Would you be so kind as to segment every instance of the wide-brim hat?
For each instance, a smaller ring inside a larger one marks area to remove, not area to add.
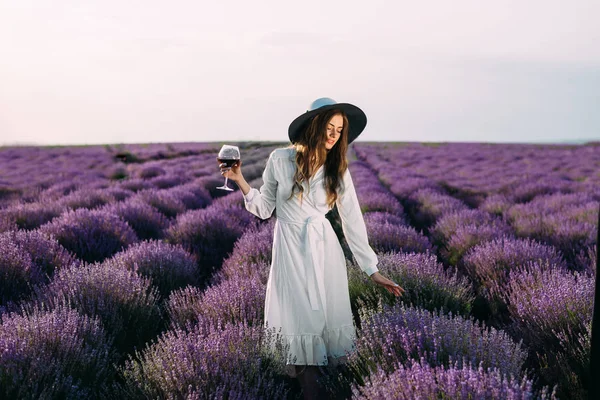
[[[296,142],[301,136],[304,130],[306,130],[312,118],[322,112],[333,109],[338,109],[342,111],[346,114],[349,123],[348,136],[347,140],[349,144],[357,138],[362,132],[366,126],[367,122],[367,118],[364,112],[358,107],[352,104],[346,103],[338,103],[333,99],[324,97],[316,100],[311,103],[307,111],[299,116],[290,123],[288,130],[289,139],[292,143]]]

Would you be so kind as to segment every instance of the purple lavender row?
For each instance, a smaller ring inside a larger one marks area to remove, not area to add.
[[[182,148],[170,156],[146,161],[135,158],[119,158],[118,150],[107,150],[100,146],[76,148],[2,148],[0,152],[0,167],[3,171],[3,179],[0,183],[0,209],[21,203],[56,200],[74,191],[81,189],[106,189],[115,190],[122,189],[134,191],[153,188],[164,189],[191,182],[198,178],[207,178],[214,177],[214,163],[216,151],[213,147],[205,145],[192,146],[187,151]],[[269,148],[244,148],[246,169],[251,177],[260,175]]]
[[[402,206],[397,200],[379,181],[376,173],[371,170],[368,165],[359,161],[354,161],[349,164],[349,169],[352,175],[353,181],[356,187],[357,195],[363,213],[378,211],[388,212],[402,218],[405,214]]]
[[[505,287],[504,298],[508,306],[511,324],[508,328],[515,336],[523,338],[537,364],[548,367],[540,369],[540,373],[546,382],[558,382],[561,394],[569,393],[570,398],[587,398],[587,386],[591,379],[589,367],[591,354],[591,326],[595,278],[591,274],[570,271],[545,261],[540,260],[531,262],[521,269],[510,271],[508,282]]]
[[[188,330],[177,329],[166,332],[156,342],[127,362],[123,371],[128,389],[143,398],[181,398],[194,399],[217,398],[245,399],[260,398],[286,398],[290,391],[282,377],[281,363],[277,363],[266,351],[262,343],[276,333],[265,333],[262,327],[242,324],[235,325],[229,324],[209,328],[208,332],[201,328]]]
[[[67,305],[78,310],[80,314],[100,319],[112,344],[110,349],[121,358],[135,347],[140,348],[157,333],[166,321],[159,315],[159,292],[164,296],[184,285],[196,285],[203,274],[199,273],[196,255],[188,253],[182,246],[153,241],[139,242],[129,225],[142,229],[155,221],[160,228],[154,231],[173,240],[175,231],[165,232],[176,221],[169,217],[187,209],[202,208],[189,204],[200,197],[190,195],[187,185],[169,187],[169,191],[182,195],[183,208],[163,195],[164,191],[140,189],[137,195],[127,190],[111,188],[112,197],[98,189],[84,188],[53,200],[64,207],[52,222],[30,232],[6,232],[7,247],[13,249],[0,264],[3,270],[10,267],[22,276],[20,288],[17,283],[15,293],[3,290],[13,309],[21,308],[23,313],[31,313],[39,303],[57,310]],[[197,216],[208,218],[207,224],[199,226],[207,228],[219,225],[221,221],[215,220],[217,215],[225,215],[233,205],[241,206],[233,197],[216,200],[214,206]],[[158,177],[162,173],[157,167],[143,173],[146,180]],[[61,371],[49,369],[49,379],[67,379]],[[231,233],[222,240],[214,240],[230,247],[242,231],[242,226],[238,235],[227,240]],[[92,386],[113,385],[113,375]],[[74,255],[95,258],[83,264]],[[135,217],[126,222],[117,219],[124,216]],[[205,247],[216,253],[220,252],[209,244]],[[19,368],[30,371],[26,361]],[[60,237],[66,246],[62,246],[55,237]],[[42,244],[50,249],[44,254]],[[114,375],[112,364],[107,369]],[[7,288],[15,283],[7,281]],[[14,264],[18,257],[23,262]],[[73,252],[68,252],[65,247],[70,247]],[[76,212],[81,218],[73,218]],[[128,200],[130,207],[123,206]],[[80,395],[87,392],[74,391]],[[12,301],[21,301],[20,306]],[[33,286],[36,293],[30,293]],[[220,257],[227,253],[222,251]]]
[[[456,269],[447,269],[439,262],[434,254],[428,253],[413,253],[390,252],[386,253],[378,253],[379,262],[378,266],[382,273],[394,280],[401,283],[405,291],[400,299],[404,303],[432,311],[437,310],[468,316],[471,311],[474,299],[474,295],[471,282],[465,277],[460,277]],[[382,301],[390,305],[395,304],[398,300],[389,293],[374,286],[369,279],[360,274],[358,267],[354,265],[348,265],[350,300],[355,309],[362,307],[372,307]]]
[[[360,399],[381,400],[389,399],[408,400],[419,398],[483,399],[487,400],[506,399],[520,400],[535,399],[541,400],[548,399],[556,399],[555,391],[550,392],[547,386],[538,391],[534,390],[533,381],[524,377],[519,379],[510,375],[502,374],[498,368],[484,368],[481,363],[477,367],[468,362],[463,363],[463,367],[454,365],[447,367],[441,366],[433,367],[423,362],[411,362],[406,365],[398,364],[398,368],[392,373],[388,375],[381,369],[376,372],[371,380],[364,386],[354,385],[353,390],[354,398]]]
[[[371,246],[378,252],[400,251],[407,252],[433,252],[434,248],[425,236],[409,225],[407,217],[401,204],[395,197],[379,180],[377,175],[367,164],[360,161],[353,161],[349,165],[357,191],[357,196],[363,212]]]
[[[465,209],[465,204],[455,203],[460,200],[451,196],[461,197],[461,192],[454,189],[447,182],[446,175],[438,176],[436,168],[431,171],[415,167],[426,163],[426,165],[443,163],[446,158],[449,163],[449,176],[452,176],[453,168],[457,168],[464,182],[469,182],[470,187],[484,195],[484,201],[476,203],[481,206],[481,218],[490,220],[483,213],[487,211],[498,217],[494,225],[504,224],[504,227],[499,226],[494,236],[494,230],[486,227],[473,227],[473,219],[466,219],[459,232],[452,239],[442,233],[441,243],[434,240],[434,244],[449,246],[444,255],[448,263],[457,264],[461,257],[474,243],[489,240],[490,236],[500,237],[505,232],[518,237],[531,238],[557,247],[565,258],[570,268],[578,271],[586,268],[589,264],[587,256],[593,250],[598,209],[598,189],[591,184],[598,180],[594,173],[580,179],[571,179],[570,171],[559,174],[563,178],[559,185],[560,189],[531,191],[526,195],[518,192],[524,188],[512,184],[518,180],[515,176],[506,176],[504,169],[495,169],[488,171],[487,182],[480,180],[479,173],[471,173],[453,164],[463,165],[463,160],[451,152],[460,148],[467,149],[465,144],[462,147],[450,146],[448,149],[444,145],[433,150],[422,147],[419,151],[417,147],[400,148],[400,152],[392,156],[392,150],[383,148],[382,146],[357,146],[357,154],[364,159],[369,160],[376,171],[379,167],[383,182],[393,182],[390,188],[407,205],[408,214],[416,225],[426,228],[437,223],[444,214],[455,213]],[[549,169],[538,168],[535,176],[538,178],[558,175],[554,172],[573,162],[562,156],[561,163],[552,164],[531,149],[526,149],[528,157],[539,158],[542,165],[551,164]],[[484,157],[486,146],[474,145],[472,150],[481,155],[471,162],[476,165],[472,168],[477,169],[478,163],[491,168],[494,164]],[[574,148],[593,164],[600,156],[596,148]],[[435,178],[438,188],[420,189],[412,195],[407,192],[416,188],[410,178],[419,171],[418,177],[426,187],[431,187]],[[492,160],[501,161],[503,157],[510,160],[515,156],[503,150],[495,148]],[[552,181],[541,181],[546,188],[552,187]],[[508,182],[498,186],[488,182],[502,182],[503,178]],[[547,149],[548,154],[559,152],[560,149]],[[581,170],[587,173],[592,171],[581,164]],[[451,189],[452,195],[440,193]],[[438,158],[434,159],[430,156],[433,151]],[[390,165],[399,165],[398,169],[390,168]],[[445,152],[437,152],[444,146]],[[512,148],[517,154],[521,150]]]
[[[70,192],[79,186],[67,185],[52,194],[46,191],[42,192],[45,203],[29,203],[19,204],[0,211],[0,226],[5,231],[20,229],[34,229],[40,227],[42,232],[57,238],[59,243],[85,261],[91,262],[100,261],[140,239],[164,239],[168,229],[175,222],[174,218],[188,210],[202,209],[212,202],[207,190],[203,189],[202,182],[198,183],[189,183],[164,189],[148,189],[138,188],[138,193],[116,187],[101,189],[84,188]],[[141,170],[139,175],[147,180],[162,176],[169,167],[149,166]],[[97,186],[92,182],[89,186]],[[130,230],[134,230],[135,237]],[[130,227],[125,227],[124,222]]]
[[[28,398],[62,398],[66,399],[89,398],[105,398],[119,394],[115,381],[116,371],[112,365],[118,359],[112,348],[112,341],[107,336],[99,319],[85,316],[70,308],[61,306],[50,311],[45,308],[37,308],[23,315],[12,313],[0,315],[0,396],[7,399]]]
[[[499,148],[496,154],[486,154],[484,146],[473,145],[470,150],[479,155],[470,161],[473,171],[469,172],[461,157],[453,151],[459,148],[442,146],[431,149],[421,146],[411,146],[393,151],[382,146],[361,146],[357,152],[382,178],[405,204],[413,221],[432,224],[431,236],[446,263],[455,265],[472,280],[478,297],[484,300],[490,322],[507,327],[515,337],[535,337],[540,334],[539,321],[547,321],[543,343],[530,341],[532,358],[529,364],[535,368],[541,367],[543,382],[560,382],[559,394],[585,398],[589,355],[589,329],[591,318],[589,307],[593,292],[582,290],[594,272],[598,203],[597,176],[589,166],[598,163],[598,148],[578,148],[568,152],[554,148],[537,150],[513,148],[514,153],[527,152],[526,158],[538,159],[537,170],[521,182],[512,167],[526,157],[518,156]],[[547,307],[528,308],[533,315],[529,319],[517,313],[516,304],[525,304],[535,286],[537,298],[555,306],[556,315],[552,323],[543,311]],[[551,290],[552,285],[533,284],[531,280],[524,279],[522,274],[549,274],[562,283]],[[427,197],[434,199],[447,199],[448,211],[427,205]],[[581,271],[578,278],[579,291],[574,290],[568,270]],[[504,159],[514,162],[501,168],[494,167]],[[559,162],[553,161],[550,155],[560,154]],[[514,286],[520,280],[531,286]],[[481,210],[468,210],[468,206],[479,206]],[[570,321],[568,329],[558,321]],[[464,201],[463,205],[454,209],[452,205]],[[530,168],[520,165],[525,175]],[[577,167],[582,175],[572,176]],[[395,173],[409,176],[404,181]],[[514,285],[511,298],[505,296]],[[428,188],[416,190],[420,183]],[[576,321],[569,319],[571,315],[578,315]],[[508,325],[517,319],[522,323]],[[568,157],[581,156],[580,161]],[[411,196],[420,198],[411,203]]]
[[[591,166],[600,164],[600,152],[597,146],[549,146],[466,144],[445,144],[435,147],[414,144],[396,148],[364,145],[356,146],[357,155],[379,173],[383,181],[388,183],[392,192],[407,205],[408,215],[412,212],[413,196],[419,210],[412,217],[417,226],[433,225],[445,211],[441,212],[440,191],[443,197],[448,199],[448,206],[459,212],[452,203],[460,200],[470,207],[477,207],[502,217],[519,237],[530,237],[558,247],[566,258],[571,268],[580,270],[588,264],[581,260],[595,243],[594,236],[600,192],[600,179]]]
[[[492,194],[504,194],[517,202],[526,202],[541,194],[589,192],[594,192],[596,200],[600,200],[598,186],[600,178],[596,173],[600,160],[600,151],[598,146],[591,145],[581,146],[488,144],[484,143],[444,143],[434,146],[416,143],[412,144],[364,145],[356,146],[359,158],[377,169],[383,162],[392,173],[400,173],[404,176],[417,176],[423,174],[434,182],[442,182],[466,203],[476,207],[480,204],[475,201],[478,197],[477,193]]]

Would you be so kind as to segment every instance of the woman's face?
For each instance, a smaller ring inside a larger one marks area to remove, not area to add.
[[[343,127],[343,118],[341,114],[335,114],[328,123],[326,131],[327,133],[327,140],[325,146],[327,150],[330,150],[336,143],[340,138]]]

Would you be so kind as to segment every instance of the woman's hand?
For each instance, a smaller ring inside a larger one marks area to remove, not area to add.
[[[404,291],[404,289],[394,282],[380,274],[378,271],[369,276],[373,282],[383,287],[387,290],[392,294],[393,294],[397,297],[401,295]]]
[[[237,183],[244,178],[243,177],[241,170],[242,161],[240,159],[232,168],[227,168],[225,163],[221,163],[217,160],[222,175],[227,177],[228,179]]]

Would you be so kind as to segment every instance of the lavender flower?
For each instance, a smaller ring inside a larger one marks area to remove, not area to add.
[[[438,309],[468,315],[471,309],[474,298],[470,281],[464,277],[459,277],[456,269],[450,269],[446,270],[433,254],[411,253],[386,253],[378,255],[379,262],[378,267],[382,274],[400,285],[405,291],[402,295],[401,299],[404,303],[422,307],[432,311]],[[383,293],[388,304],[392,304],[396,299],[392,295],[376,286],[357,268],[349,268],[349,284],[351,303],[356,304],[358,298],[373,305],[372,301],[378,298],[377,293]]]
[[[255,277],[262,283],[266,285],[271,267],[271,261],[261,260],[254,262],[244,261],[239,263],[231,262],[227,259],[221,268],[213,277],[212,284],[219,284],[226,280],[233,279],[239,276],[246,277]]]
[[[3,217],[1,210],[0,211],[0,232],[5,232],[9,231],[18,230],[19,229],[17,225],[12,221]]]
[[[189,178],[182,175],[169,173],[165,175],[154,177],[149,180],[153,186],[159,189],[166,189],[173,188],[188,182]]]
[[[102,208],[106,213],[116,215],[127,223],[135,232],[140,239],[160,239],[164,237],[164,232],[168,227],[170,223],[169,219],[156,209],[139,198],[135,197],[124,201],[108,205]]]
[[[171,193],[183,203],[187,210],[204,208],[212,203],[212,199],[208,191],[199,185],[189,184],[172,187],[169,191]]]
[[[518,337],[522,337],[533,351],[536,366],[540,368],[541,373],[546,382],[559,382],[559,395],[568,397],[578,392],[585,393],[589,388],[590,381],[586,377],[589,372],[589,356],[594,288],[594,278],[588,274],[566,271],[544,262],[532,262],[520,271],[511,271],[506,296],[509,312],[513,322],[510,328]]]
[[[513,205],[506,213],[507,219],[514,228],[517,235],[530,237],[555,246],[562,252],[570,266],[575,270],[581,270],[582,266],[576,264],[577,257],[586,247],[594,244],[596,240],[598,213],[598,202],[593,200],[591,196],[584,193],[575,193],[571,194],[557,194],[537,197],[529,203]]]
[[[351,168],[358,194],[365,211],[365,221],[374,229],[391,224],[390,230],[372,234],[394,248],[407,250],[397,230],[409,216],[412,227],[405,237],[420,239],[430,236],[427,246],[437,245],[440,258],[469,275],[479,295],[472,312],[478,314],[488,305],[499,310],[493,322],[525,341],[530,348],[527,369],[539,375],[537,386],[558,384],[558,398],[588,398],[590,347],[590,284],[594,271],[600,178],[595,171],[600,160],[600,146],[446,143],[356,143],[350,147]],[[219,148],[214,144],[178,143],[174,144],[111,145],[74,148],[11,147],[0,150],[0,233],[0,311],[6,319],[10,310],[31,314],[40,293],[49,290],[48,281],[68,269],[75,270],[82,254],[113,249],[95,258],[104,259],[118,251],[127,254],[134,241],[121,239],[128,224],[140,238],[163,238],[171,222],[180,232],[167,238],[171,244],[178,242],[197,257],[201,275],[194,292],[184,299],[183,289],[174,289],[182,297],[179,311],[192,311],[187,328],[205,338],[219,318],[259,325],[262,295],[270,267],[272,229],[255,229],[275,221],[258,221],[245,211],[237,185],[233,194],[215,189],[223,183],[214,159]],[[41,371],[22,383],[16,396],[2,392],[7,385],[0,361],[0,398],[119,398],[123,396],[161,398],[285,398],[279,391],[245,389],[268,375],[262,382],[284,383],[278,372],[261,376],[275,360],[262,354],[260,368],[227,358],[239,371],[238,379],[221,379],[219,373],[196,374],[189,389],[152,392],[143,380],[112,394],[113,374],[79,379],[69,372],[71,360],[40,352],[38,361],[26,358],[15,371]],[[469,335],[459,329],[447,334],[430,333],[432,325],[414,323],[412,331],[383,330],[379,333],[392,344],[422,335],[413,341],[429,351],[421,367],[434,360],[431,385],[406,396],[425,396],[431,386],[434,396],[486,398],[482,386],[498,391],[496,397],[527,398],[522,374],[510,381],[504,372],[492,379],[493,371],[468,358],[459,366],[451,364],[469,350],[455,351],[448,357],[449,337]],[[407,290],[401,300],[430,309],[445,308],[464,314],[472,301],[455,298],[465,286],[449,284],[457,269],[451,266],[442,270],[432,255],[425,253],[391,255],[390,261],[380,254],[380,267]],[[168,323],[155,313],[151,324],[139,316],[144,308],[129,307],[105,292],[142,293],[141,285],[105,283],[104,290],[87,288],[102,286],[100,277],[93,285],[76,284],[79,296],[99,299],[88,304],[88,310],[113,310],[102,317],[121,354],[141,346]],[[186,256],[170,247],[159,255],[162,244],[154,242],[155,249],[144,252],[138,271],[158,272],[153,277],[155,286],[164,278],[163,294],[184,284],[183,275],[168,275],[176,270],[163,268],[166,257],[178,253],[184,266],[193,268]],[[47,227],[65,223],[67,208],[100,207],[112,218],[97,218],[81,230],[70,227],[68,241],[52,236]],[[259,187],[264,163],[274,145],[241,144],[247,178],[253,187]],[[353,308],[379,299],[381,290],[351,268],[349,274]],[[196,216],[186,225],[174,220],[191,209],[214,215],[195,229]],[[351,258],[334,209],[328,214],[347,256]],[[96,266],[126,270],[137,257],[132,256],[125,262],[106,261]],[[172,374],[170,365],[161,365],[161,387],[183,375]],[[50,306],[78,302],[50,294],[40,299]],[[402,359],[407,371],[425,350],[415,351]],[[399,367],[390,354],[381,367],[386,374]],[[377,371],[379,360],[365,358],[360,366]],[[479,207],[453,224],[450,214]],[[128,281],[116,273],[104,276],[104,281]],[[118,315],[132,315],[132,320],[119,327]],[[10,342],[35,347],[20,336]],[[429,229],[446,218],[447,225],[440,230]],[[131,325],[147,331],[124,334]],[[230,340],[232,350],[247,351]],[[506,358],[504,351],[497,349],[490,353]],[[98,345],[98,355],[106,354],[104,345]],[[477,261],[467,260],[478,249]],[[222,269],[209,280],[224,258]],[[391,380],[382,380],[384,386],[394,387]],[[555,255],[565,257],[560,268]],[[87,263],[78,267],[90,275]],[[11,348],[1,339],[0,349]],[[579,274],[567,273],[564,264]],[[215,331],[223,332],[230,328],[214,327]],[[35,392],[43,384],[47,392]],[[47,364],[43,371],[34,365]],[[542,397],[536,391],[528,397]],[[143,373],[152,374],[153,365]],[[476,332],[471,341],[480,340]]]
[[[128,352],[135,346],[141,346],[152,337],[160,327],[160,317],[157,303],[158,295],[156,289],[152,287],[149,279],[141,277],[137,273],[123,268],[110,261],[99,264],[84,264],[80,266],[74,265],[62,269],[56,273],[54,279],[47,286],[36,290],[36,304],[48,304],[54,307],[64,304],[76,309],[82,314],[100,317],[106,330],[115,337],[115,346],[121,352]]]
[[[141,179],[128,179],[119,183],[119,187],[128,190],[135,192],[139,192],[148,189],[154,188],[154,186],[149,182],[145,180]]]
[[[413,219],[417,226],[429,227],[435,224],[437,220],[444,215],[468,209],[466,205],[461,201],[445,194],[441,193],[440,189],[428,188],[426,187],[411,193],[406,201]]]
[[[179,245],[173,245],[156,240],[150,240],[137,243],[129,247],[125,250],[114,255],[109,261],[113,265],[133,271],[135,271],[146,277],[150,278],[153,284],[158,288],[161,295],[166,296],[173,290],[181,288],[189,284],[195,285],[198,281],[198,267],[196,258],[187,252]]]
[[[369,168],[367,164],[359,162],[354,162],[349,165],[355,184],[358,199],[363,213],[369,211],[383,211],[402,216],[404,213],[403,207],[393,195],[386,188],[382,186],[378,179],[376,174]]]
[[[362,213],[379,211],[392,213],[398,215],[403,215],[404,211],[401,205],[393,195],[379,191],[374,191],[372,187],[364,186],[358,186],[361,184],[357,184],[357,195],[361,206]]]
[[[511,195],[517,203],[523,203],[528,202],[539,196],[548,195],[560,192],[562,188],[569,187],[564,184],[560,188],[560,181],[546,182],[536,178],[531,181],[527,180],[520,182],[519,185],[510,188]]]
[[[256,188],[260,188],[264,183],[264,182],[261,175],[252,180],[248,182],[249,186]],[[263,169],[264,171],[264,168]]]
[[[380,178],[389,185],[389,190],[399,199],[406,200],[414,193],[420,190],[428,189],[436,193],[440,193],[440,186],[428,178],[416,176],[403,176],[400,171],[388,170],[379,174]]]
[[[166,171],[160,166],[155,164],[151,164],[149,165],[143,165],[142,167],[137,174],[138,177],[142,179],[149,179],[166,174]]]
[[[259,263],[271,264],[274,227],[275,223],[273,219],[269,219],[266,223],[247,229],[243,234],[236,242],[230,256],[224,260],[222,267],[214,277],[213,282],[217,283],[238,275],[245,276],[258,274],[265,284],[268,277],[268,269],[256,267]]]
[[[149,190],[142,190],[136,194],[135,198],[139,198],[155,208],[164,215],[169,218],[175,217],[179,214],[185,212],[186,208],[184,203],[172,193],[167,190],[147,189]]]
[[[383,224],[402,225],[407,226],[409,225],[404,216],[400,216],[387,212],[380,211],[378,212],[367,212],[363,214],[364,219],[367,224]]]
[[[118,217],[101,210],[89,210],[84,208],[73,211],[69,211],[39,228],[40,232],[53,235],[63,247],[76,254],[78,258],[88,262],[101,261],[133,243],[139,240],[136,235],[128,224]]]
[[[123,374],[131,391],[138,392],[141,396],[151,398],[187,398],[191,399],[212,398],[218,394],[225,396],[229,393],[243,394],[240,398],[285,398],[289,390],[280,376],[282,371],[281,364],[264,350],[263,342],[264,336],[262,327],[250,327],[240,324],[221,327],[214,327],[207,333],[202,330],[183,331],[178,329],[166,332],[153,344],[142,352],[136,352],[135,357],[126,362]]]
[[[210,278],[214,269],[220,266],[224,257],[232,250],[235,242],[251,224],[253,220],[253,216],[240,206],[225,208],[214,205],[205,209],[189,211],[178,216],[175,224],[167,230],[166,241],[172,244],[180,244],[185,249],[198,257],[200,268],[200,281],[205,281]]]
[[[542,349],[556,344],[556,332],[561,331],[575,333],[582,332],[591,320],[593,303],[594,281],[592,277],[586,274],[566,271],[550,264],[546,261],[538,262],[529,263],[521,270],[509,272],[509,278],[505,298],[509,305],[509,310],[513,323],[512,329],[532,346]]]
[[[75,182],[66,180],[51,186],[45,190],[40,194],[40,201],[51,201],[58,200],[62,198],[79,189],[80,189],[81,185]]]
[[[0,211],[0,225],[9,228],[12,226],[18,229],[35,229],[57,217],[65,210],[64,207],[57,203],[20,203],[1,210]],[[12,229],[4,229],[8,230]]]
[[[493,194],[495,195],[488,196],[479,208],[479,209],[495,215],[501,216],[514,204],[514,200],[509,197],[510,196],[499,194]]]
[[[25,398],[62,398],[66,399],[97,398],[110,396],[115,374],[113,363],[117,361],[99,320],[78,314],[76,311],[62,306],[50,311],[37,308],[23,316],[15,313],[1,315],[0,332],[0,397],[8,399]]]
[[[42,280],[45,281],[47,277],[51,277],[57,269],[73,264],[79,264],[79,260],[72,254],[59,244],[55,238],[38,230],[31,231],[17,231],[7,232],[0,235],[16,245],[31,256],[31,260],[35,267],[42,275]],[[38,284],[40,280],[36,282],[30,282]]]
[[[465,270],[474,282],[479,294],[488,301],[492,314],[498,314],[505,311],[506,305],[504,301],[504,295],[509,279],[509,271],[518,270],[529,262],[536,261],[546,262],[560,268],[566,269],[566,263],[560,254],[555,248],[542,244],[530,239],[516,239],[509,237],[501,237],[478,245],[470,249],[463,259]]]
[[[489,225],[477,225],[471,224],[458,226],[452,237],[448,240],[447,244],[440,253],[442,257],[448,261],[450,265],[462,265],[462,258],[468,250],[477,245],[497,238],[502,236],[511,237],[512,231],[507,225],[499,221],[495,221]]]
[[[107,172],[106,170],[106,177],[111,180],[116,180],[114,181],[122,180],[128,178],[129,174],[126,167],[122,164],[118,164],[118,165],[111,166]]]
[[[106,189],[105,188],[105,192],[116,199],[116,201],[120,202],[127,199],[133,195],[133,191],[121,188],[121,187],[116,186],[112,186]]]
[[[508,225],[500,219],[480,210],[464,210],[450,213],[440,218],[432,229],[431,234],[434,243],[442,246],[441,256],[452,265],[458,265],[465,253],[472,247],[478,244],[498,237],[511,235],[512,231]]]
[[[560,393],[564,393],[563,398],[584,399],[588,399],[592,380],[590,367],[591,359],[591,335],[592,323],[591,322],[580,332],[576,333],[561,331],[557,332],[557,337],[559,340],[559,350],[553,358],[553,352],[549,355],[541,356],[545,365],[549,365],[548,358],[551,358],[556,367],[553,371],[546,371],[545,375],[550,375],[547,379],[551,381],[558,379],[559,383]],[[558,378],[555,376],[558,371]]]
[[[31,284],[40,283],[43,279],[43,274],[39,269],[32,261],[30,255],[19,246],[6,234],[0,235],[0,247],[2,250],[0,253],[0,305],[17,300],[26,296],[31,292]]]
[[[354,384],[353,391],[353,398],[374,400],[378,399],[385,400],[389,399],[410,400],[418,398],[471,399],[556,399],[554,391],[550,393],[547,387],[542,388],[539,392],[534,392],[533,381],[524,377],[520,379],[503,373],[497,368],[484,369],[481,362],[476,369],[469,361],[461,366],[455,365],[448,367],[431,367],[425,362],[410,362],[407,366],[399,364],[394,372],[388,375],[380,368],[363,388]]]
[[[232,192],[229,192],[225,195],[217,198],[213,201],[212,206],[217,207],[224,209],[231,207],[236,207],[238,206],[244,208],[244,201],[242,196],[236,191]]]
[[[401,252],[433,252],[433,248],[427,237],[416,231],[413,227],[400,225],[394,225],[390,223],[379,223],[368,218],[365,221],[370,244],[373,249],[378,252],[388,252],[392,251]]]
[[[505,332],[488,327],[471,319],[428,311],[397,304],[393,306],[384,305],[378,314],[365,308],[361,309],[361,327],[357,347],[357,352],[352,355],[352,359],[355,364],[378,365],[390,374],[395,368],[398,362],[403,363],[410,359],[418,360],[423,358],[432,366],[449,366],[454,361],[460,368],[465,361],[475,364],[483,363],[483,368],[498,368],[502,374],[521,376],[521,370],[527,355],[519,343],[515,343]]]
[[[195,287],[190,286],[172,293],[167,302],[166,308],[169,314],[173,326],[185,327],[190,323],[206,327],[210,325],[216,325],[218,321],[235,323],[244,321],[251,325],[261,325],[263,321],[264,305],[266,286],[256,274],[251,276],[236,276],[208,288],[203,291]]]
[[[104,189],[94,189],[82,188],[82,189],[75,191],[64,197],[58,200],[58,204],[66,208],[74,210],[81,208],[94,209],[106,204],[115,203],[116,199]]]
[[[471,226],[477,227],[486,226],[496,226],[502,230],[506,230],[506,226],[500,219],[480,210],[461,210],[444,215],[436,224],[433,228],[431,233],[437,243],[448,243],[460,227]]]
[[[597,244],[592,245],[594,246],[589,246],[585,249],[581,250],[579,255],[577,256],[576,263],[582,271],[586,272],[593,276],[596,274],[597,260]]]

